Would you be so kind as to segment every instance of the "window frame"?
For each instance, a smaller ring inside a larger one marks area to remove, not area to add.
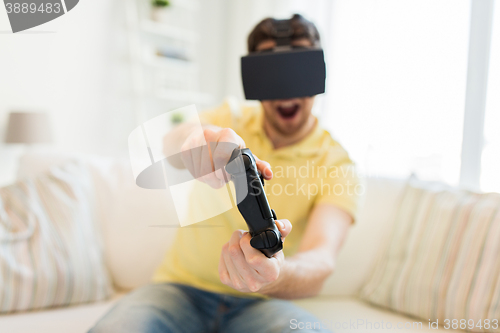
[[[481,163],[484,144],[484,128],[488,83],[489,65],[491,49],[493,28],[494,0],[471,0],[470,21],[467,74],[462,147],[459,186],[463,188],[474,190],[480,190]]]

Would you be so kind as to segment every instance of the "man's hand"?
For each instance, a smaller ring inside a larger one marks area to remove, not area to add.
[[[267,286],[278,279],[282,267],[285,259],[282,250],[273,255],[273,257],[268,258],[261,252],[250,245],[250,241],[251,237],[249,233],[243,230],[237,230],[232,235],[230,241],[223,245],[219,263],[219,275],[221,282],[241,292],[257,292],[261,291]],[[287,220],[277,220],[276,223],[281,233],[283,242],[292,229],[291,223]]]
[[[228,161],[233,151],[236,147],[241,148],[245,148],[245,144],[242,138],[235,133],[232,129],[226,128],[212,127],[206,128],[202,131],[194,131],[187,137],[181,148],[181,155],[184,165],[196,179],[206,183],[214,188],[221,188],[230,178],[224,168]],[[266,180],[272,179],[272,172],[269,163],[259,159],[254,155],[257,167]]]

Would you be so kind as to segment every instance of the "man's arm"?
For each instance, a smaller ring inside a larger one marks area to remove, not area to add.
[[[285,259],[278,279],[261,290],[261,293],[277,298],[292,299],[315,296],[320,292],[324,282],[329,275],[334,271],[336,264],[336,259],[340,249],[346,237],[352,221],[351,216],[342,210],[330,204],[321,204],[314,207],[307,224],[305,232],[298,251],[295,255]]]
[[[352,223],[352,217],[341,209],[329,204],[319,204],[313,208],[298,253],[291,257],[285,259],[281,250],[271,258],[267,258],[259,251],[251,247],[249,234],[242,231],[236,231],[229,242],[223,246],[219,268],[219,275],[223,283],[243,292],[257,292],[277,298],[290,299],[309,297],[318,294],[326,278],[334,271],[337,255],[346,237],[348,229]],[[285,237],[291,231],[291,224],[286,220],[280,220],[278,226]]]

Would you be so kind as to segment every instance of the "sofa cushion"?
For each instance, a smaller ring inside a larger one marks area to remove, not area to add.
[[[327,280],[322,291],[322,295],[341,296],[351,296],[357,294],[373,269],[377,256],[383,245],[382,239],[391,231],[394,220],[394,213],[396,205],[405,185],[405,179],[374,178],[363,178],[363,197],[358,221],[353,226],[349,232],[345,243],[337,259],[335,271]]]
[[[0,312],[22,311],[94,301],[107,298],[112,292],[110,280],[103,260],[100,233],[95,223],[95,192],[89,171],[81,164],[73,162],[0,189]]]
[[[33,177],[48,170],[52,167],[61,165],[70,160],[76,160],[80,163],[84,164],[91,173],[96,192],[98,222],[102,228],[104,241],[104,252],[106,263],[114,284],[118,289],[129,290],[143,285],[149,282],[154,271],[161,262],[175,235],[178,225],[175,225],[178,220],[169,190],[150,190],[136,186],[129,159],[125,158],[107,157],[77,153],[70,153],[57,151],[47,152],[40,152],[32,151],[21,158],[19,167],[18,178]]]
[[[117,300],[123,296],[122,294],[116,294],[108,300],[87,304],[75,305],[62,308],[48,309],[39,311],[23,312],[0,315],[0,324],[1,332],[16,333],[37,332],[35,333],[85,333],[115,304]]]
[[[412,318],[378,307],[369,304],[353,297],[335,297],[321,296],[313,298],[295,301],[294,303],[314,314],[325,327],[330,328],[332,332],[339,333],[372,332],[407,332],[412,333],[421,332],[444,332],[449,331],[439,326],[435,321],[430,328],[430,323],[427,319],[423,320]]]
[[[442,185],[418,185],[414,181],[410,181],[402,198],[392,233],[374,272],[362,291],[361,296],[371,302],[391,309],[424,319],[438,320],[444,324],[457,320],[459,328],[466,328],[472,331],[499,331],[497,323],[500,318],[500,261],[498,257],[500,250],[500,194],[480,194],[446,188]],[[488,327],[484,326],[485,319],[490,321]]]

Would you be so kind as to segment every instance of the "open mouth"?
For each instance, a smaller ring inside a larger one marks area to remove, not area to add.
[[[289,119],[293,118],[298,112],[299,110],[299,105],[295,103],[291,104],[278,106],[277,109],[278,112],[282,118]]]

